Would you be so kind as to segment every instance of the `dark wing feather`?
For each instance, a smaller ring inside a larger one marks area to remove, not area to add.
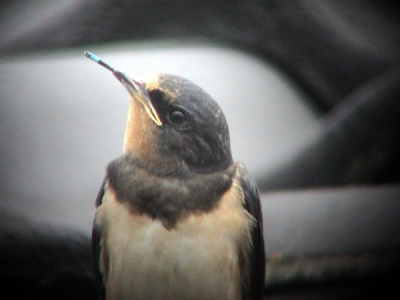
[[[99,264],[101,248],[101,233],[99,228],[93,224],[92,235],[92,247],[95,270],[95,271],[100,298],[101,300],[105,300],[105,287],[103,281],[102,275],[99,269]],[[102,186],[99,192],[95,202],[96,208],[101,205],[103,197],[105,193],[106,183],[107,179],[104,179]]]
[[[248,286],[243,287],[244,294],[242,299],[251,300],[258,300],[263,298],[264,283],[265,277],[265,255],[263,233],[263,228],[262,213],[259,192],[253,180],[248,175],[244,167],[240,166],[239,169],[239,178],[244,194],[244,205],[247,211],[254,217],[257,222],[251,233],[252,248],[250,252],[249,265],[249,279]]]

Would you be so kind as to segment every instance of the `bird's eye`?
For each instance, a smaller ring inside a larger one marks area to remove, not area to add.
[[[186,114],[182,110],[178,109],[174,109],[169,112],[169,118],[170,122],[176,125],[182,125],[187,122],[188,118]]]

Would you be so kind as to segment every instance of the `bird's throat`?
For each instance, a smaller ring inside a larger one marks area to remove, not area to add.
[[[148,115],[144,108],[136,99],[130,98],[130,103],[126,125],[124,141],[123,152],[128,153],[136,157],[138,157],[143,161],[150,161],[151,157],[151,153],[154,152],[154,146],[151,142],[153,141],[154,136],[155,124]]]

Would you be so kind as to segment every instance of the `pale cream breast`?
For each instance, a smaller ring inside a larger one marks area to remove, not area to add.
[[[248,251],[250,240],[250,230],[254,223],[253,219],[243,207],[243,192],[234,179],[234,187],[225,193],[218,207],[210,212],[190,215],[182,221],[178,222],[174,228],[169,230],[164,227],[160,221],[154,220],[147,216],[132,213],[126,205],[117,201],[112,190],[108,189],[104,197],[103,203],[98,209],[96,216],[96,225],[108,229],[103,232],[102,258],[109,257],[100,262],[100,266],[104,273],[108,299],[169,299],[179,300],[226,299],[232,300],[241,299],[241,275],[239,269],[239,251]],[[108,253],[103,253],[106,248]]]

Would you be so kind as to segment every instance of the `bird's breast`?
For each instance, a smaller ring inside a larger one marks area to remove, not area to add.
[[[116,200],[114,192],[109,188],[106,192],[102,203],[97,210],[95,223],[102,231],[102,248],[100,269],[103,273],[108,299],[186,299],[209,299],[227,299],[232,300],[241,299],[241,278],[239,254],[249,248],[250,232],[253,222],[252,218],[243,207],[242,201],[243,195],[240,188],[236,183],[224,194],[217,208],[208,212],[192,214],[177,223],[173,229],[166,229],[161,222],[146,215],[136,214],[129,210],[126,203],[122,203]]]

